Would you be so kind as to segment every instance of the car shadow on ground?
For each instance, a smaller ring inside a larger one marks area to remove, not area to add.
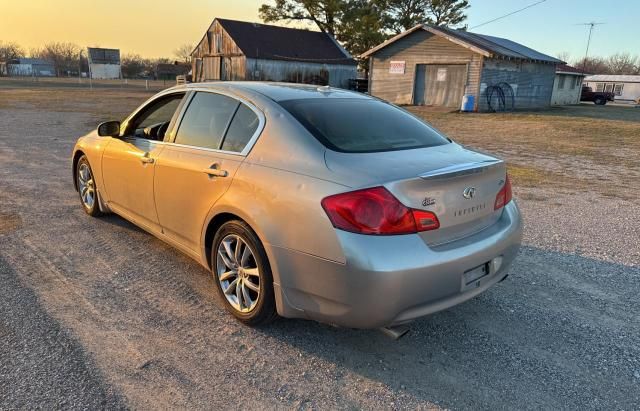
[[[365,378],[379,381],[397,393],[411,396],[449,408],[576,408],[613,405],[629,409],[640,404],[637,373],[640,367],[636,360],[640,355],[640,338],[639,313],[634,300],[637,294],[640,269],[526,246],[510,270],[511,276],[485,293],[463,304],[414,322],[408,335],[396,342],[375,330],[358,330],[342,329],[301,320],[281,320],[267,327],[258,328],[260,332],[334,364],[345,373],[356,373]]]

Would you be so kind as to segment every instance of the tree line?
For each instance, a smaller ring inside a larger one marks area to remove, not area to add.
[[[0,42],[0,63],[20,58],[36,58],[52,62],[57,76],[61,77],[68,76],[77,76],[81,72],[88,72],[87,49],[76,44],[65,42],[50,42],[41,47],[32,49],[28,51],[15,42]],[[173,58],[146,58],[134,53],[122,54],[121,59],[121,70],[124,78],[130,78],[153,77],[158,64],[189,63],[190,59],[190,53],[193,48],[191,45],[185,44],[174,51]]]
[[[456,28],[467,28],[463,24],[467,17],[466,11],[469,7],[468,0],[274,0],[270,3],[261,5],[258,16],[265,22],[303,22],[314,23],[322,31],[331,35],[339,41],[351,55],[357,56],[395,35],[423,23],[435,25],[444,25]]]
[[[572,65],[577,68],[582,69],[584,68],[584,72],[588,74],[604,74],[627,75],[640,75],[640,56],[627,53],[617,53],[608,57],[591,57],[575,60]]]

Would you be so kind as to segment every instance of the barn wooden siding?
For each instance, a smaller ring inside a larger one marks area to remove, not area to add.
[[[509,84],[514,90],[515,109],[536,109],[549,107],[553,90],[555,75],[555,64],[490,59],[485,59],[482,70],[480,98],[478,102],[478,111],[485,111],[489,109],[487,101],[486,88],[490,86],[505,83]],[[508,108],[510,103],[507,100]]]
[[[246,73],[246,58],[234,41],[217,21],[214,21],[205,34],[200,42],[196,47],[192,56],[192,72],[194,81],[221,80],[244,80]]]
[[[333,87],[348,88],[348,80],[356,77],[356,65],[343,65],[290,61],[263,59],[258,59],[246,58],[246,79],[260,81],[279,81],[295,83],[315,84],[322,85],[329,85]]]
[[[423,30],[418,30],[377,51],[371,60],[370,73],[370,93],[375,96],[392,102],[396,104],[414,104],[413,98],[416,64],[467,64],[467,76],[465,88],[465,94],[477,95],[479,91],[481,69],[483,56],[446,39]],[[390,61],[405,61],[405,74],[395,74],[389,73]]]

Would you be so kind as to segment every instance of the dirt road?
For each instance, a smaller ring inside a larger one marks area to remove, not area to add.
[[[282,320],[268,327],[253,329],[240,325],[224,312],[207,271],[185,256],[118,217],[90,218],[82,211],[70,177],[69,155],[75,138],[95,126],[106,110],[110,116],[125,113],[146,98],[146,94],[102,91],[87,95],[74,91],[0,92],[0,309],[0,408],[177,408],[310,408],[593,409],[597,408],[636,409],[640,407],[640,239],[638,202],[581,187],[579,191],[551,186],[516,186],[515,191],[526,220],[525,244],[506,281],[465,304],[415,322],[409,335],[395,342],[378,332],[341,329],[306,321]],[[612,173],[617,188],[626,185],[621,174]],[[519,149],[516,141],[509,149],[515,157]]]

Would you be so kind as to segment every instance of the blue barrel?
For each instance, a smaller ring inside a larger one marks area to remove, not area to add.
[[[474,111],[475,103],[475,96],[473,95],[464,95],[463,98],[461,107],[461,111],[466,112],[472,112]]]

